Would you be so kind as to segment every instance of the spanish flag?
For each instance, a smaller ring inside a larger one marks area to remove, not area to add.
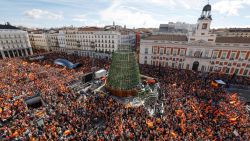
[[[218,88],[218,83],[217,83],[213,81],[211,83],[211,87],[216,88]]]
[[[63,134],[66,136],[70,134],[72,132],[70,130],[66,130],[66,132],[65,130]]]
[[[16,131],[11,135],[14,137],[20,136],[19,135],[18,131]]]
[[[171,134],[175,139],[177,136],[175,132],[173,131],[172,130]]]
[[[174,110],[176,111],[176,115],[179,116],[180,116],[184,113],[183,112],[182,110]]]
[[[149,120],[145,123],[147,124],[149,128],[153,128],[153,122]]]

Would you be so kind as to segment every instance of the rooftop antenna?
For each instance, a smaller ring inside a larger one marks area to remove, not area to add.
[[[209,0],[208,0],[208,4],[209,4]]]

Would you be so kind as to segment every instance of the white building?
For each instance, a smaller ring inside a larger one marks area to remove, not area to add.
[[[135,47],[135,42],[136,38],[135,33],[131,30],[122,28],[119,26],[110,26],[103,28],[91,27],[79,28],[71,29],[59,30],[59,32],[52,31],[48,32],[37,33],[33,32],[29,35],[32,42],[32,47],[37,48],[49,50],[66,51],[70,51],[74,50],[79,51],[92,51],[109,53],[113,52],[117,50],[119,45],[127,45],[131,46],[131,48]]]
[[[15,27],[10,25],[8,22],[6,25],[0,25],[0,59],[10,58],[17,57],[22,57],[30,55],[34,54],[33,53],[28,36],[28,33],[25,31],[19,30],[19,29]]]
[[[58,38],[59,48],[65,48],[66,46],[65,33],[62,29],[60,32],[59,30]]]
[[[187,35],[178,35],[174,34],[170,35],[154,35],[142,40],[141,39],[140,54],[139,60],[140,64],[147,64],[159,66],[167,66],[175,68],[195,70],[196,71],[215,71],[224,73],[229,74],[234,74],[246,76],[250,76],[250,37],[240,37],[218,36],[210,31],[210,27],[212,19],[211,14],[211,6],[208,4],[203,8],[201,16],[198,20],[197,27],[194,33]]]

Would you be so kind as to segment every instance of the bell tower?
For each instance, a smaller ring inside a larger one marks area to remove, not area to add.
[[[211,9],[212,9],[210,4],[209,3],[203,7],[200,17],[198,18],[197,25],[195,32],[190,34],[188,38],[189,40],[189,42],[204,42],[215,43],[216,35],[217,34],[212,34],[210,31],[211,21],[212,23]]]
[[[204,6],[201,14],[200,18],[198,18],[196,33],[198,35],[204,36],[208,35],[209,31],[210,31],[210,27],[212,19],[211,14],[211,6],[212,5],[208,4]]]

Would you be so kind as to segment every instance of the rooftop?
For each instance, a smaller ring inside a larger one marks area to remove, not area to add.
[[[8,23],[6,24],[0,24],[0,29],[20,29],[16,27],[11,25]]]
[[[154,36],[150,36],[144,39],[145,40],[161,40],[176,41],[188,41],[188,40],[187,36],[183,35],[152,35]]]
[[[217,37],[216,39],[216,43],[250,43],[250,37]]]
[[[85,27],[83,28],[78,28],[78,31],[103,31],[104,29],[103,28],[95,27]]]

